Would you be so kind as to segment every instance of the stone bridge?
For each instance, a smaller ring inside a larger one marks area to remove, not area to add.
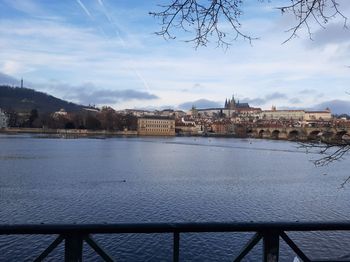
[[[316,140],[320,139],[327,140],[335,140],[339,141],[348,136],[350,136],[350,128],[332,127],[256,127],[247,129],[247,134],[249,137],[258,138],[279,139],[298,140]]]

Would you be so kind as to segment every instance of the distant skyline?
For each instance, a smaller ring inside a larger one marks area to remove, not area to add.
[[[350,31],[343,28],[342,21],[338,20],[331,21],[325,29],[312,25],[313,40],[309,40],[305,33],[285,44],[281,44],[289,35],[286,31],[293,23],[290,17],[281,15],[274,7],[283,1],[273,1],[266,3],[251,1],[243,9],[247,11],[242,17],[242,30],[260,38],[251,44],[241,39],[237,41],[227,50],[216,48],[214,43],[205,48],[194,49],[193,44],[182,41],[188,38],[185,33],[178,32],[178,39],[167,41],[153,33],[159,29],[159,21],[149,16],[148,12],[158,9],[157,5],[165,1],[65,0],[61,1],[9,0],[0,0],[0,84],[14,84],[23,77],[26,86],[71,101],[82,104],[109,105],[116,109],[131,108],[151,108],[180,107],[184,104],[206,99],[209,104],[221,103],[233,93],[237,98],[254,106],[266,109],[272,106],[295,108],[313,108],[335,100],[345,108],[350,108],[346,101],[350,101],[350,97],[346,92],[350,92]],[[341,0],[340,5],[344,14],[350,18],[350,1]]]

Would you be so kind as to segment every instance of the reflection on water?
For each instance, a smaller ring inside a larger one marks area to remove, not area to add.
[[[296,144],[288,142],[225,138],[150,138],[66,139],[40,139],[28,135],[12,136],[1,135],[0,140],[0,223],[95,223],[150,222],[258,221],[348,220],[350,188],[339,190],[339,186],[348,175],[347,160],[327,167],[317,168],[308,160],[318,157],[313,154],[305,154]],[[129,235],[95,236],[112,255],[122,261],[170,261],[172,240],[170,235]],[[244,241],[249,239],[250,234],[234,233],[216,233],[212,234],[185,234],[181,239],[181,258],[185,261],[230,261],[241,248]],[[330,233],[293,233],[293,238],[307,253],[320,257],[329,256],[336,257],[347,256],[345,245],[350,238],[349,234],[328,232]],[[0,237],[0,261],[22,261],[33,258],[35,249],[43,250],[52,238],[48,237],[27,236],[17,237]],[[293,255],[282,243],[282,261],[292,261]],[[260,261],[259,246],[250,256],[250,261]],[[89,250],[85,255],[87,260],[95,261],[96,257]],[[57,250],[51,257],[57,261],[62,250]]]

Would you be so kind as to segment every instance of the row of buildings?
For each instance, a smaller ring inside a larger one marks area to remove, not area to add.
[[[263,110],[260,108],[252,107],[247,103],[240,103],[238,100],[236,103],[234,96],[232,96],[232,99],[226,100],[224,108],[216,108],[198,109],[194,108],[188,113],[194,118],[215,118],[220,117],[229,118],[238,120],[296,120],[301,121],[324,120],[328,121],[328,120],[332,119],[331,111],[328,108],[324,110],[320,111],[294,110],[277,110],[275,106],[272,106],[271,110]]]
[[[8,124],[8,118],[5,112],[1,109],[0,110],[0,129],[5,128],[7,128]]]
[[[187,112],[179,110],[166,109],[157,111],[125,109],[117,113],[128,115],[131,114],[138,118],[137,123],[137,130],[139,135],[172,136],[176,134],[191,135],[197,135],[209,133],[224,134],[231,134],[235,133],[235,128],[239,125],[244,127],[261,126],[306,126],[323,124],[333,120],[329,108],[322,111],[292,110],[277,110],[275,106],[268,110],[263,110],[260,108],[252,107],[247,103],[236,101],[233,95],[231,99],[226,99],[223,107],[215,108],[197,109],[194,107]],[[8,119],[4,111],[0,110],[0,128],[6,128],[8,124]],[[52,114],[54,119],[65,116],[69,114],[63,109]]]
[[[134,111],[130,110],[127,112],[135,114],[139,117],[138,123],[138,133],[141,135],[175,135],[175,133],[187,135],[198,135],[208,133],[212,133],[224,135],[234,134],[238,125],[245,127],[260,126],[277,126],[284,127],[296,126],[300,127],[305,126],[321,125],[332,121],[332,115],[329,109],[319,111],[297,110],[277,110],[274,105],[270,110],[263,110],[260,108],[252,107],[247,103],[241,103],[233,97],[226,100],[223,108],[215,108],[197,109],[194,107],[188,112],[170,110],[156,111],[144,111],[140,110]]]

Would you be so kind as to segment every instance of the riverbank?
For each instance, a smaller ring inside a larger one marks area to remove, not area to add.
[[[0,133],[13,134],[25,134],[23,133],[32,134],[37,134],[58,135],[62,135],[83,136],[81,137],[88,136],[137,136],[137,131],[130,130],[118,131],[97,130],[77,129],[58,129],[36,128],[6,128],[4,129],[0,129]]]
[[[54,135],[66,137],[78,137],[99,136],[139,136],[138,132],[133,130],[117,131],[98,130],[76,129],[59,129],[37,128],[6,128],[4,129],[0,129],[0,133],[11,134],[31,134]],[[177,134],[174,136],[183,137],[211,137],[216,138],[214,137],[221,138],[247,138],[247,136],[240,136],[233,134],[224,134],[210,133],[211,132],[203,134]]]
[[[0,134],[37,134],[50,136],[54,136],[66,138],[92,137],[101,136],[105,137],[122,136],[127,136],[131,137],[140,136],[136,130],[113,131],[103,130],[72,129],[60,129],[38,128],[5,128],[0,130]],[[322,139],[323,137],[318,135],[320,131],[318,129],[316,134],[310,133],[314,135],[308,135],[304,132],[300,132],[293,136],[288,136],[281,132],[282,135],[270,135],[270,132],[261,134],[257,132],[247,132],[245,133],[241,132],[233,134],[223,134],[213,133],[209,132],[200,134],[185,134],[181,133],[174,136],[183,137],[201,137],[224,138],[250,138],[261,139],[274,140],[297,141],[313,141]],[[338,136],[338,133],[334,132],[334,141],[338,141],[347,132],[341,129]]]

